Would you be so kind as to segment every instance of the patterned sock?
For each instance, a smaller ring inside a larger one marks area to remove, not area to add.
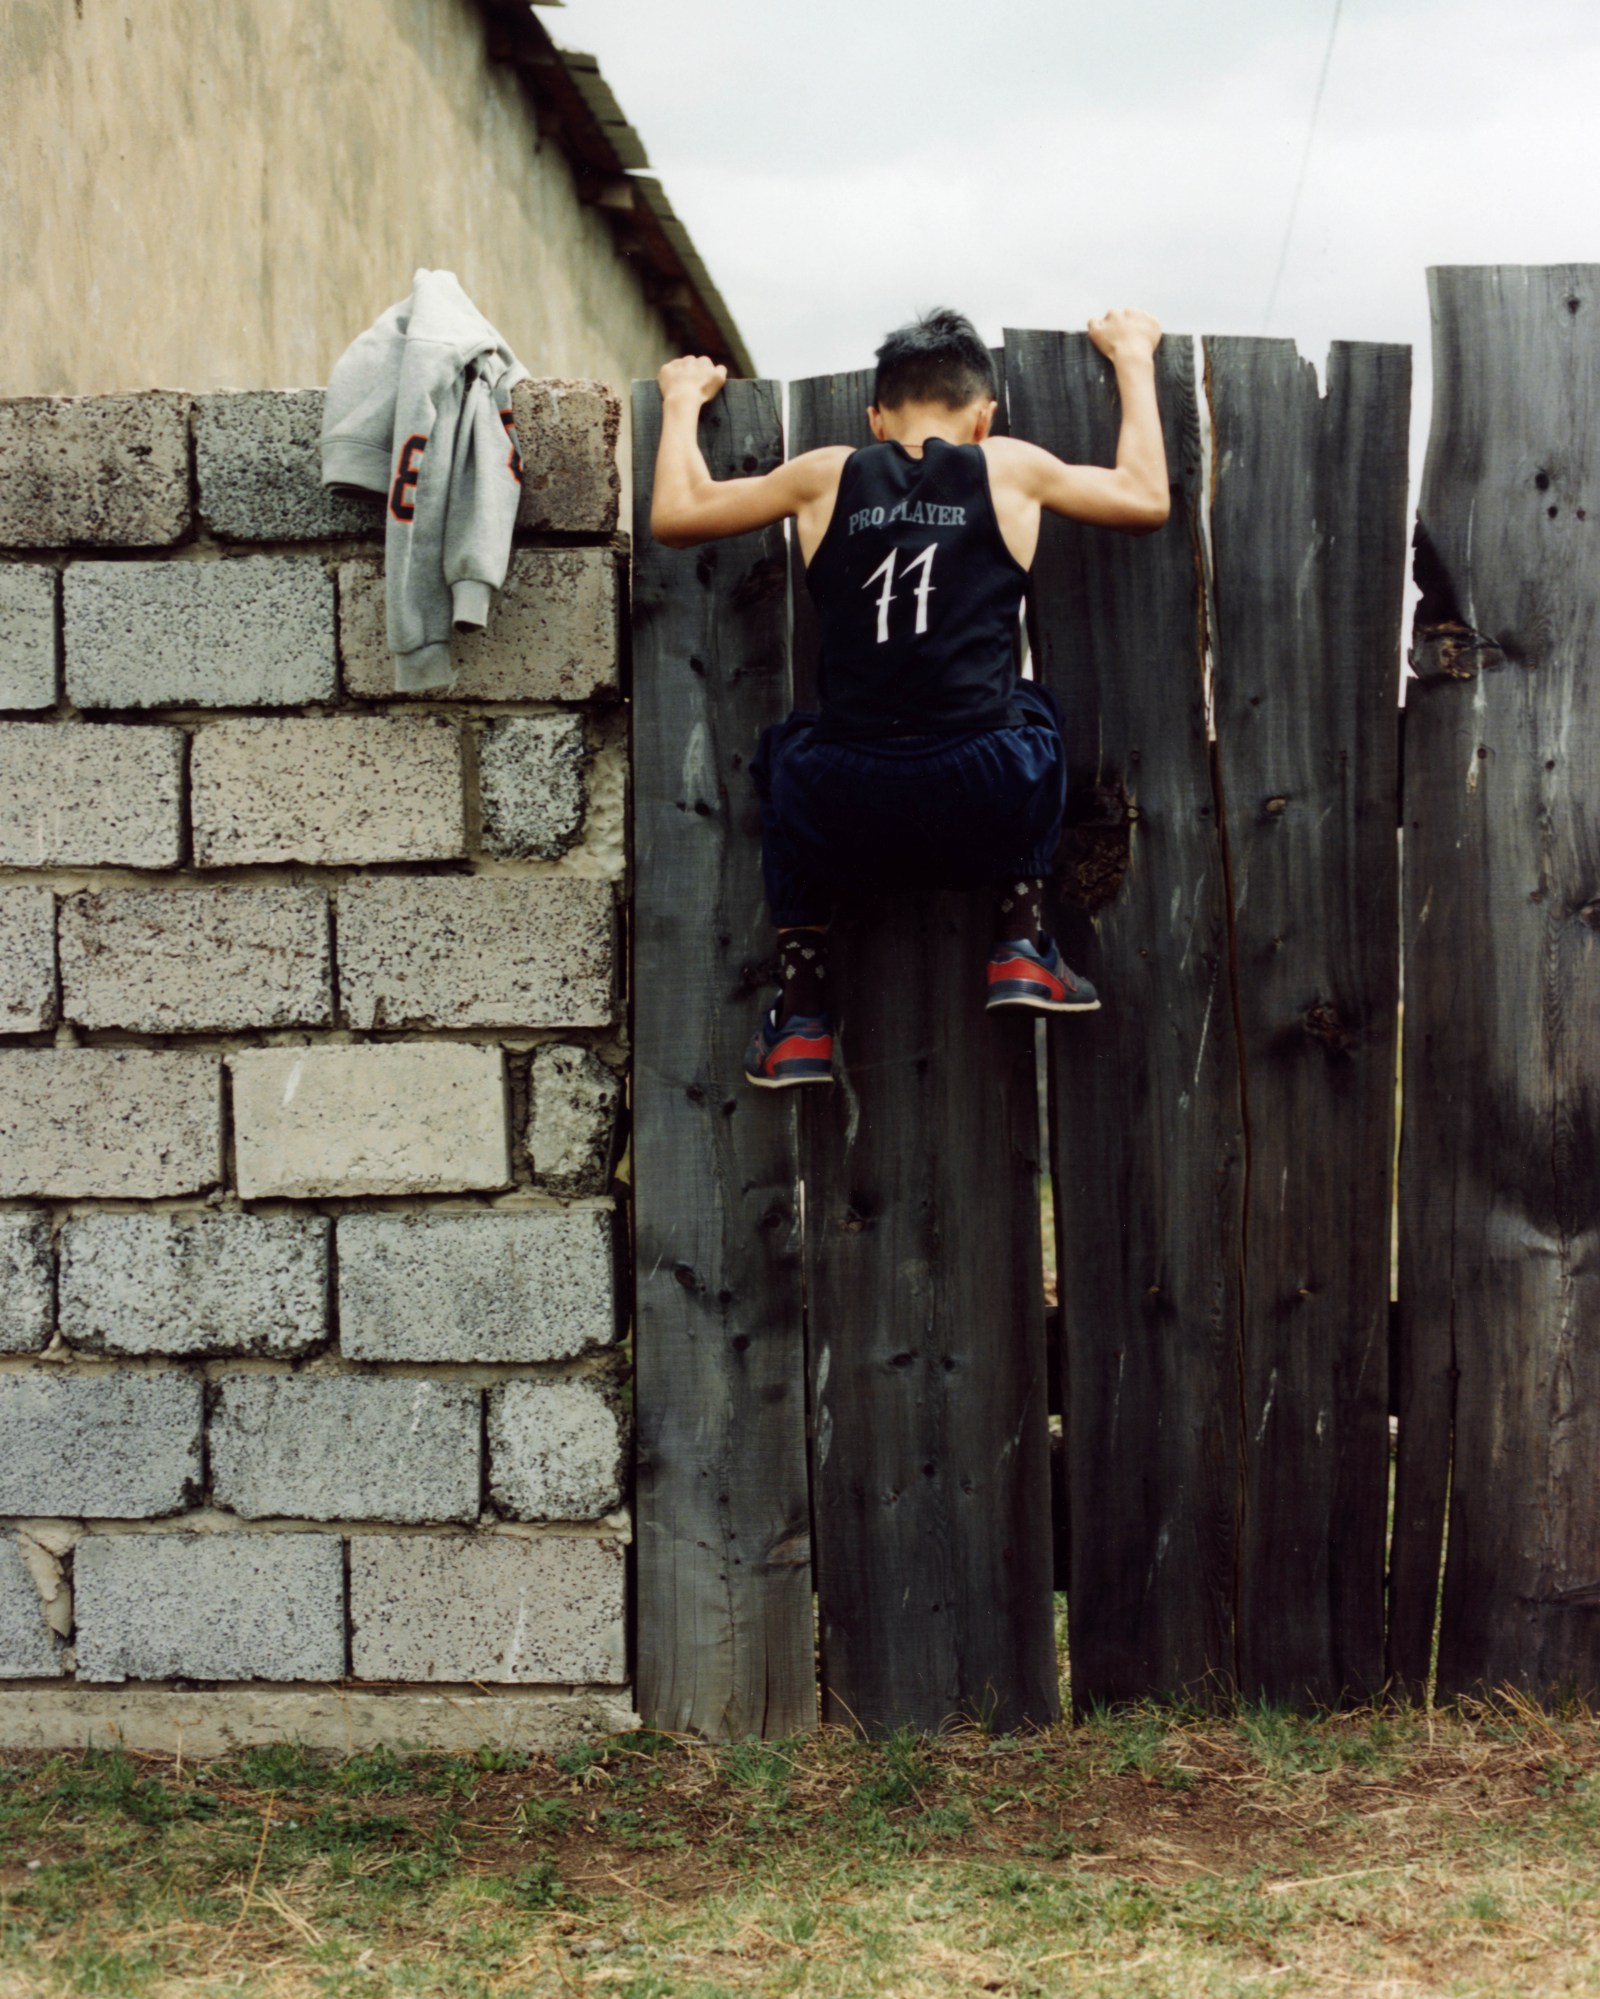
[[[1037,947],[1042,943],[1044,919],[1043,909],[1044,884],[1042,879],[1009,878],[998,886],[995,912],[994,940],[998,943],[1023,938]]]
[[[778,1018],[781,1023],[796,1015],[815,1015],[826,1011],[826,934],[816,930],[795,930],[783,934],[780,939],[779,972],[781,995]]]

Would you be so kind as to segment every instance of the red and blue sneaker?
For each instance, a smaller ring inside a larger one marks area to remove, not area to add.
[[[746,1080],[756,1087],[773,1088],[833,1082],[833,1036],[831,1016],[826,1013],[810,1016],[794,1015],[779,1025],[776,1000],[763,1013],[746,1050],[743,1067]]]
[[[988,958],[986,1010],[1017,1005],[1045,1012],[1085,1011],[1099,1009],[1100,1001],[1094,985],[1068,967],[1053,938],[1044,938],[1040,949],[1024,938],[997,943]]]

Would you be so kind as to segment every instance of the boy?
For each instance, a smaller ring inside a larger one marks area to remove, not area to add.
[[[751,769],[761,799],[763,879],[779,946],[780,994],[760,1019],[745,1058],[746,1080],[766,1089],[832,1081],[833,1032],[827,997],[826,936],[837,891],[997,886],[995,942],[987,964],[988,1004],[1066,1013],[1100,1006],[1093,985],[1070,970],[1043,924],[1043,887],[1060,834],[1066,787],[1060,709],[1048,691],[1016,676],[1014,646],[1023,587],[1037,547],[1041,509],[1139,534],[1160,528],[1171,507],[1152,359],[1162,331],[1149,313],[1123,308],[1089,322],[1089,337],[1114,365],[1122,409],[1115,468],[1067,464],[1036,445],[988,434],[998,402],[989,349],[964,316],[940,309],[891,334],[878,350],[869,447],[813,449],[761,476],[713,481],[697,444],[697,413],[724,385],[727,369],[686,355],[661,367],[662,426],[652,493],[651,533],[679,549],[793,517],[819,628],[819,712],[798,711],[765,731]]]

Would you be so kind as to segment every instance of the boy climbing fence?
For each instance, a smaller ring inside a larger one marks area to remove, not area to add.
[[[987,968],[987,1006],[1087,1012],[1100,1005],[1094,986],[1069,970],[1045,924],[1044,885],[1060,836],[1066,781],[1061,715],[1054,698],[1016,675],[1016,626],[1043,510],[1140,534],[1163,525],[1170,511],[1152,366],[1160,329],[1148,313],[1122,310],[1091,322],[1091,339],[1115,365],[1123,411],[1114,467],[1066,464],[1031,443],[989,436],[997,405],[994,362],[969,320],[940,310],[890,334],[878,351],[869,418],[874,444],[819,446],[754,477],[712,479],[695,439],[698,410],[727,379],[706,357],[682,357],[661,369],[662,418],[651,509],[652,535],[683,548],[791,519],[819,629],[818,712],[797,711],[765,731],[751,770],[762,800],[762,847],[767,903],[778,934],[778,998],[763,1014],[744,1061],[746,1079],[767,1089],[833,1081],[826,936],[840,895],[992,885],[996,919]]]

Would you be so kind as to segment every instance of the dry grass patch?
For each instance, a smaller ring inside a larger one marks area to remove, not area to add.
[[[975,1732],[865,1744],[842,1733],[721,1749],[651,1734],[617,1737],[556,1758],[371,1754],[338,1760],[284,1747],[196,1767],[136,1754],[13,1755],[0,1761],[0,1997],[419,1995],[466,1999],[582,1994],[630,1999],[713,1999],[750,1993],[942,1999],[955,1994],[1257,1995],[1285,1993],[1394,1995],[1600,1993],[1600,1729],[1586,1712],[1549,1717],[1511,1698],[1446,1711],[1374,1710],[1309,1719],[1248,1707],[1222,1717],[1140,1707],[1036,1735],[994,1739]]]

